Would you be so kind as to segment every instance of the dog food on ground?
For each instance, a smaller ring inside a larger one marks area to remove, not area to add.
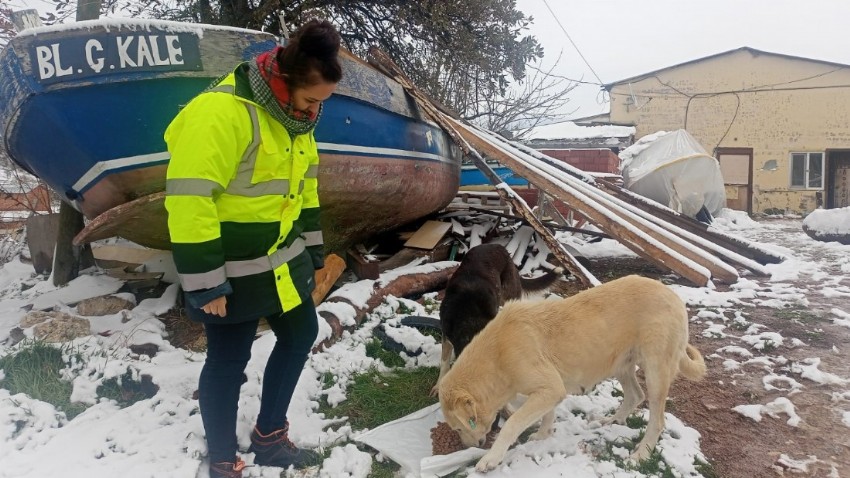
[[[431,429],[432,449],[433,455],[446,455],[466,448],[461,440],[458,432],[454,430],[445,422],[438,422],[436,427]],[[483,448],[488,449],[491,447],[500,429],[496,425],[487,435]]]

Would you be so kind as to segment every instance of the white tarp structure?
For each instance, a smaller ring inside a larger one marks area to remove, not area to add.
[[[646,136],[633,145],[620,153],[622,173],[625,187],[634,192],[671,208],[687,216],[696,217],[703,206],[713,215],[717,215],[726,205],[725,188],[718,161],[706,152],[704,148],[684,129],[671,132],[661,132]]]

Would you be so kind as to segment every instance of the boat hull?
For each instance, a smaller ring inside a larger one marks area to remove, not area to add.
[[[0,97],[6,104],[0,113],[7,152],[14,161],[43,181],[91,221],[75,240],[79,244],[118,235],[148,247],[169,249],[163,195],[168,156],[162,133],[181,106],[236,64],[274,46],[273,38],[260,32],[167,22],[123,23],[108,22],[81,22],[78,27],[53,30],[42,28],[35,34],[17,36],[0,56],[0,72],[13,79],[0,88]],[[347,52],[343,57],[344,78],[336,92],[325,104],[323,116],[315,132],[320,154],[319,189],[326,243],[335,252],[371,235],[403,225],[443,208],[454,196],[460,181],[460,152],[441,129],[427,121],[399,85]],[[91,72],[92,59],[104,59],[100,73]],[[170,70],[166,62],[179,57],[182,67]],[[184,56],[170,56],[165,51],[179,47]],[[108,72],[105,65],[121,65],[118,72]],[[56,77],[59,71],[66,71],[66,79]],[[117,42],[118,53],[107,48]]]

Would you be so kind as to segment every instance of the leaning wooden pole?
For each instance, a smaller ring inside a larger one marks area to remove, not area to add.
[[[779,263],[785,260],[785,257],[758,247],[748,241],[725,234],[709,226],[656,203],[619,186],[604,180],[597,179],[597,181],[604,189],[630,204],[694,234],[704,237],[712,242],[753,260],[763,265]]]
[[[369,49],[370,63],[380,69],[399,82],[423,110],[448,134],[462,150],[488,178],[496,188],[501,197],[511,204],[517,214],[530,224],[547,245],[559,263],[572,274],[577,277],[585,287],[592,287],[601,283],[572,256],[533,213],[529,207],[486,163],[482,156],[460,135],[446,118],[431,102],[425,95],[420,92],[398,66],[383,52],[375,47]]]

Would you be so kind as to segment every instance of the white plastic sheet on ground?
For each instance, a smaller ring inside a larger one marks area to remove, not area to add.
[[[417,477],[427,478],[444,476],[471,463],[486,454],[486,450],[478,448],[470,448],[447,455],[432,455],[431,429],[435,427],[439,421],[444,421],[439,402],[396,420],[389,422],[355,437],[355,441],[363,443],[377,450],[386,457],[399,464],[405,472]]]
[[[622,173],[626,188],[636,193],[660,203],[690,217],[695,217],[703,206],[713,215],[717,215],[726,205],[725,186],[718,161],[706,152],[699,142],[685,130],[681,129],[657,137],[647,144],[640,141],[620,154],[622,161]]]

